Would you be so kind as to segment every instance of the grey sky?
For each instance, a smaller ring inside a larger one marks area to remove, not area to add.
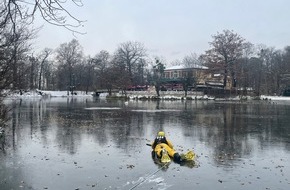
[[[179,0],[83,0],[84,6],[80,8],[69,7],[73,14],[80,19],[87,21],[80,30],[88,33],[84,35],[77,35],[76,39],[80,42],[84,49],[84,54],[93,56],[101,50],[106,50],[113,53],[120,43],[128,41],[135,41],[142,42],[148,50],[150,56],[160,56],[164,58],[169,62],[179,59],[182,60],[184,56],[193,53],[201,54],[210,47],[208,42],[212,41],[212,35],[225,29],[232,30],[240,35],[248,41],[254,44],[263,44],[281,49],[290,44],[290,0]],[[56,48],[62,43],[69,41],[75,37],[68,31],[62,28],[46,24],[40,32],[36,43],[36,47],[41,49],[45,47]]]

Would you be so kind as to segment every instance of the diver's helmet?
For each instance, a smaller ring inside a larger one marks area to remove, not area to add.
[[[157,134],[157,138],[156,136],[157,142],[158,144],[164,142],[165,138],[165,133],[163,131],[159,131]]]
[[[165,135],[164,131],[159,131],[157,135],[159,137],[165,137]]]

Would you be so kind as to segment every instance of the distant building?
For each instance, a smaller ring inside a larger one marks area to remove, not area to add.
[[[193,87],[199,90],[207,88],[223,88],[223,76],[224,75],[211,73],[208,67],[198,65],[191,67],[187,67],[179,65],[180,66],[175,66],[169,67],[164,70],[163,79],[163,86],[168,90],[183,90],[182,84],[181,83],[183,79],[189,76],[190,76],[194,78],[194,84],[192,84],[192,89]]]
[[[210,76],[205,83],[207,87],[223,89],[231,89],[232,85],[232,81],[230,76],[227,76],[226,86],[224,88],[224,75],[219,73],[212,73],[209,71],[210,75],[211,73],[211,78]]]

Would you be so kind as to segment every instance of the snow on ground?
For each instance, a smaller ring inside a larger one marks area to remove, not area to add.
[[[8,93],[8,97],[11,98],[40,98],[44,96],[45,97],[92,97],[93,93],[91,92],[85,93],[85,91],[74,91],[74,95],[71,95],[71,93],[67,91],[44,91],[37,90],[33,91],[23,92],[21,95],[18,91],[18,93]],[[260,98],[261,100],[276,101],[290,101],[290,97],[276,96],[271,96],[261,95]],[[194,98],[205,100],[212,100],[216,98],[208,97],[205,95],[202,96],[196,96],[191,98],[195,99]],[[167,95],[163,95],[165,96],[161,99],[181,99],[181,96]],[[138,93],[134,95],[133,94],[129,95],[130,99],[138,99],[140,95],[139,96]],[[101,98],[105,98],[108,94],[109,93],[101,93],[99,97]],[[239,99],[241,98],[238,97],[229,99],[227,100],[241,100]],[[248,99],[252,99],[249,96]],[[141,97],[145,97],[144,95]]]
[[[284,101],[288,101],[286,100],[290,101],[290,97],[280,96],[268,96],[262,95],[260,96],[261,100],[266,100],[279,101],[279,100]]]
[[[73,95],[71,95],[71,93],[67,91],[43,91],[38,90],[34,91],[22,92],[22,94],[18,93],[20,92],[12,93],[8,93],[8,97],[11,98],[40,98],[44,96],[45,97],[80,97],[89,96],[87,97],[92,97],[92,93],[90,92],[87,93],[87,94],[83,91],[75,91]]]
[[[82,96],[92,96],[92,93],[91,92],[85,93],[85,91],[74,91],[73,96],[70,92],[66,91],[37,91],[38,93],[44,95],[42,96],[58,97],[63,97],[74,96],[74,97],[80,96],[84,97]]]

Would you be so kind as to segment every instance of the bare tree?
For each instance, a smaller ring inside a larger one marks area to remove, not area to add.
[[[283,51],[283,63],[285,70],[284,69],[285,73],[290,73],[290,46],[286,46]]]
[[[253,69],[250,64],[251,64],[250,60],[251,58],[254,54],[254,46],[250,43],[245,43],[242,57],[238,60],[237,59],[236,66],[237,64],[236,68],[238,72],[236,73],[237,83],[237,88],[238,86],[241,91],[242,89],[243,95],[247,95],[247,90],[250,89],[252,90],[253,88],[253,83],[251,83],[251,74],[253,70]]]
[[[44,77],[43,77],[45,70],[47,71],[46,67],[47,68],[49,68],[45,65],[49,63],[47,60],[50,55],[52,54],[53,50],[48,48],[45,48],[39,56],[40,64],[39,63],[39,68],[38,85],[38,89],[40,90],[42,89],[42,85],[44,82]]]
[[[1,53],[0,61],[1,73],[0,80],[1,86],[0,84],[1,89],[6,88],[18,89],[22,87],[21,83],[25,82],[20,79],[28,69],[23,67],[28,64],[29,60],[27,54],[31,51],[31,46],[30,41],[34,38],[37,31],[28,27],[25,21],[19,22],[15,32],[10,32],[12,31],[11,27],[6,27],[1,29],[0,38],[1,36],[0,45],[0,55]]]
[[[0,16],[2,19],[0,22],[0,27],[9,24],[13,25],[13,31],[16,31],[16,26],[19,20],[25,20],[30,23],[34,21],[37,11],[45,21],[51,24],[63,27],[71,31],[81,33],[75,29],[82,25],[85,21],[80,20],[71,14],[65,6],[69,4],[73,4],[79,7],[83,6],[82,0],[72,0],[68,1],[58,0],[32,0],[28,1],[18,0],[3,0],[0,4]]]
[[[160,60],[156,58],[155,61],[155,65],[153,67],[153,78],[156,92],[158,97],[160,96],[161,84],[161,79],[165,69],[164,63],[163,65],[161,62],[162,61],[158,61]]]
[[[56,58],[59,64],[58,67],[58,76],[59,88],[63,89],[68,88],[72,95],[74,90],[76,86],[76,74],[77,70],[75,68],[76,65],[82,63],[83,59],[83,53],[82,48],[78,41],[74,39],[70,42],[61,44],[59,48],[56,50],[57,54]]]
[[[197,66],[201,66],[202,63],[201,62],[199,59],[199,57],[196,53],[192,53],[189,55],[184,57],[184,59],[182,61],[182,65],[183,65],[188,68],[192,68]]]
[[[280,95],[281,89],[281,76],[284,72],[285,67],[283,67],[282,56],[282,52],[272,47],[268,48],[270,47],[262,46],[264,47],[260,50],[259,57],[262,62],[264,70],[263,71],[265,77],[263,79],[263,92],[271,95],[279,93]]]
[[[197,85],[198,84],[202,82],[200,81],[204,81],[205,74],[204,76],[202,66],[202,61],[200,60],[200,56],[199,56],[195,53],[193,53],[188,56],[185,56],[182,62],[182,64],[186,69],[186,71],[187,75],[183,77],[182,81],[184,92],[185,90],[185,96],[187,96],[187,91],[188,91],[190,86],[194,85],[196,89]]]
[[[205,57],[208,64],[208,66],[215,70],[224,71],[221,73],[225,76],[224,77],[223,83],[225,88],[227,84],[227,77],[231,75],[232,82],[232,86],[236,88],[236,72],[237,72],[235,67],[236,61],[242,57],[245,41],[242,37],[232,31],[228,30],[224,30],[223,33],[216,33],[218,34],[211,36],[213,37],[213,41],[209,43],[211,47],[211,49],[207,50],[205,55],[203,56]]]
[[[287,87],[287,89],[290,88],[290,46],[286,46],[283,51],[282,57],[283,71],[281,74],[282,85],[282,89],[285,90]]]
[[[33,38],[37,31],[37,29],[28,28],[33,22],[37,12],[41,15],[44,20],[50,23],[58,26],[62,26],[74,32],[75,32],[76,27],[80,26],[83,22],[74,17],[65,7],[70,2],[57,0],[32,0],[28,1],[18,0],[4,0],[0,2],[0,35],[1,39],[0,44],[0,50],[2,55],[0,59],[1,63],[1,89],[11,87],[15,89],[20,85],[21,79],[19,82],[19,70],[20,68],[18,64],[21,62],[25,63],[25,61],[27,54],[31,47],[27,42]],[[71,0],[70,3],[74,4],[77,6],[82,6],[81,0]]]
[[[95,68],[95,75],[94,79],[95,84],[94,85],[95,89],[99,88],[101,89],[105,89],[106,87],[106,79],[107,75],[106,70],[110,67],[111,63],[111,56],[108,51],[102,50],[96,55],[95,56],[93,59],[94,64]]]
[[[36,30],[27,28],[33,22],[37,11],[47,23],[63,27],[73,32],[79,32],[75,30],[84,23],[72,15],[65,7],[68,1],[56,0],[2,0],[0,3],[0,126],[5,125],[7,109],[3,105],[1,97],[6,95],[5,94],[2,89],[10,88],[17,89],[24,88],[27,83],[24,79],[28,78],[27,73],[30,68],[30,87],[34,86],[35,77],[37,76],[34,67],[37,62],[33,59],[28,59],[34,56],[28,56],[31,45],[29,41],[34,37]],[[82,6],[82,0],[71,0],[72,3],[78,6]],[[27,63],[32,63],[28,68]]]
[[[249,61],[248,68],[248,74],[250,86],[252,86],[254,91],[257,96],[260,96],[263,92],[264,94],[263,87],[263,83],[265,76],[264,68],[262,60],[256,57],[251,57]]]
[[[122,43],[117,50],[115,54],[116,59],[118,59],[118,63],[123,64],[125,65],[130,77],[130,81],[133,85],[134,83],[134,74],[138,73],[138,68],[143,68],[145,58],[147,54],[146,55],[146,50],[143,44],[139,42],[129,42]]]
[[[37,81],[38,75],[38,68],[39,62],[37,58],[32,55],[33,56],[29,56],[28,61],[29,59],[29,66],[30,70],[29,75],[29,89],[31,90],[37,88],[37,83],[38,79]]]
[[[46,80],[43,80],[42,89],[45,85],[45,89],[50,90],[56,90],[57,84],[57,73],[56,69],[57,69],[55,66],[53,61],[51,60],[47,61],[47,64],[44,65],[44,69],[43,78]]]
[[[107,70],[108,75],[107,76],[111,84],[111,88],[113,89],[117,89],[121,90],[126,93],[125,91],[128,86],[132,84],[130,78],[131,75],[130,74],[126,68],[126,65],[118,59],[118,57],[114,57],[111,61],[110,67]]]

